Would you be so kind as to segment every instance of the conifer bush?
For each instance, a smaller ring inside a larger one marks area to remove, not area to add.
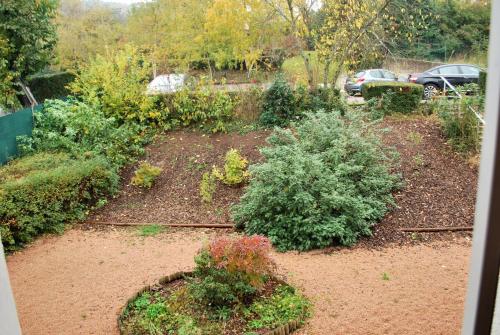
[[[266,126],[285,126],[294,118],[298,117],[297,113],[298,111],[296,101],[293,90],[286,80],[284,76],[278,75],[276,79],[264,96],[262,111],[259,119],[260,123]]]
[[[372,226],[384,216],[393,200],[391,192],[398,186],[398,177],[391,174],[389,168],[393,157],[384,149],[374,128],[366,124],[358,117],[350,114],[343,118],[339,112],[327,113],[319,112],[315,114],[308,114],[303,122],[297,124],[293,130],[276,129],[268,139],[269,146],[260,150],[266,161],[249,167],[252,177],[246,191],[239,204],[233,208],[233,217],[238,226],[250,234],[266,235],[279,250],[306,250],[326,247],[336,242],[346,245],[353,245],[362,235],[370,235]]]

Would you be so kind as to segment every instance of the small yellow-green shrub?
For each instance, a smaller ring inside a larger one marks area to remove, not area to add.
[[[218,168],[214,167],[213,172],[217,179],[228,185],[238,185],[248,180],[249,176],[247,169],[248,163],[247,159],[240,154],[238,150],[234,149],[231,149],[226,153],[224,167],[224,172],[221,172]]]
[[[205,203],[211,203],[213,198],[213,194],[215,193],[216,189],[216,178],[214,174],[213,173],[205,172],[202,177],[202,180],[200,184],[200,195]]]
[[[161,168],[153,166],[147,162],[143,162],[135,172],[135,174],[131,181],[132,184],[141,187],[147,188],[151,188],[156,177],[159,176],[162,170]]]

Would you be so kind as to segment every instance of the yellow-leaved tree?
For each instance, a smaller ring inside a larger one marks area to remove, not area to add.
[[[357,0],[325,0],[322,8],[324,19],[323,25],[317,30],[316,48],[325,64],[324,74],[330,73],[330,66],[335,68],[330,80],[333,87],[344,68],[355,67],[364,59],[371,57],[373,59],[382,58],[387,53],[391,53],[387,43],[391,38],[398,37],[402,33],[399,28],[403,25],[424,28],[429,15],[419,11],[417,5],[430,0],[417,0],[411,1],[417,10],[411,10],[407,0],[375,0],[371,1]],[[324,85],[328,84],[328,78],[325,74]],[[413,38],[409,34],[408,39]]]
[[[214,0],[208,9],[206,14],[203,39],[206,53],[214,63],[217,68],[239,68],[244,62],[249,74],[255,68],[264,51],[271,48],[282,36],[282,26],[280,20],[275,20],[271,9],[262,0]]]

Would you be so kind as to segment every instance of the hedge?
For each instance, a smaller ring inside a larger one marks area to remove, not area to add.
[[[362,85],[362,94],[365,100],[376,99],[383,99],[385,107],[389,113],[393,112],[406,113],[410,113],[418,107],[423,95],[423,87],[422,85],[405,82],[372,82]]]
[[[487,73],[485,71],[481,71],[479,75],[479,79],[478,84],[481,92],[483,93],[487,92],[486,91]]]
[[[67,72],[55,72],[51,73],[47,73],[34,75],[28,78],[27,84],[38,103],[42,103],[47,99],[63,98],[69,95],[69,90],[65,87],[75,79],[75,75],[71,73]]]
[[[118,183],[118,176],[116,172],[104,158],[96,157],[84,160],[73,160],[66,154],[59,153],[53,154],[42,153],[29,156],[14,161],[0,169],[0,235],[6,250],[14,250],[29,242],[37,235],[47,232],[61,232],[64,225],[84,218],[89,208],[108,195],[116,191]]]

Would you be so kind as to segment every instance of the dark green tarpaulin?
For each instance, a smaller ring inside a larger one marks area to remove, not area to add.
[[[12,158],[17,156],[18,153],[16,140],[17,136],[27,135],[31,137],[33,126],[32,108],[26,108],[0,117],[0,165],[2,165]],[[34,108],[37,110],[42,109],[42,105],[39,105]]]

